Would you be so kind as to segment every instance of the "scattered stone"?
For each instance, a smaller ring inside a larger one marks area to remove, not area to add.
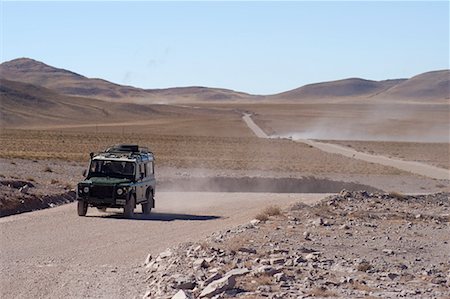
[[[392,280],[393,280],[399,276],[398,274],[394,273],[388,273],[387,276]]]
[[[144,265],[145,266],[149,264],[152,259],[152,255],[150,254],[148,254],[145,260]]]
[[[252,254],[256,254],[258,252],[255,249],[246,247],[242,247],[238,249],[238,251]]]
[[[207,285],[211,283],[212,281],[217,280],[223,277],[222,276],[220,273],[217,272],[213,274],[206,279],[203,283],[205,285]]]
[[[193,263],[193,268],[195,269],[206,268],[208,267],[208,263],[204,258],[200,258],[196,260]]]
[[[285,263],[285,259],[281,257],[276,257],[278,258],[274,258],[270,259],[270,264],[273,265],[283,265]]]
[[[184,290],[180,290],[170,299],[193,299],[193,298],[192,294],[187,292]]]
[[[173,281],[173,287],[176,289],[186,289],[193,290],[196,285],[196,280],[194,276],[193,275],[189,275],[177,274],[172,277]]]
[[[339,227],[339,228],[343,230],[347,230],[351,228],[346,224],[344,224]]]
[[[394,255],[394,251],[390,249],[383,249],[382,252],[388,255]]]
[[[303,232],[304,239],[310,241],[311,240],[310,235],[312,234],[308,231],[304,231],[306,232]]]
[[[367,296],[383,298],[403,297],[408,298],[450,298],[450,273],[444,252],[448,246],[447,238],[450,227],[450,214],[441,212],[450,209],[448,194],[409,196],[399,201],[388,194],[345,191],[345,198],[339,195],[330,197],[311,207],[303,204],[300,208],[285,212],[286,218],[276,218],[256,229],[252,222],[213,235],[205,240],[207,244],[181,244],[169,253],[163,253],[154,258],[147,258],[145,267],[150,271],[147,281],[151,298],[171,298],[176,295],[182,298],[207,298],[226,299],[238,297],[251,298],[300,298],[323,297],[357,298]],[[417,221],[406,229],[405,221],[415,217],[419,212],[422,222]],[[233,242],[241,237],[248,242],[237,247]],[[311,227],[314,221],[320,226]],[[439,219],[439,225],[433,222]]]
[[[235,276],[226,276],[222,278],[214,281],[209,284],[204,288],[200,294],[200,298],[210,298],[223,292],[232,289],[235,285],[236,283]]]
[[[282,272],[278,273],[277,273],[273,275],[276,281],[278,282],[285,281],[287,280],[286,275]]]
[[[261,221],[257,219],[254,219],[250,221],[250,224],[254,226],[256,226],[261,223]]]
[[[30,188],[28,185],[26,185],[22,186],[20,189],[19,187],[19,192],[24,193],[28,193],[28,192]]]

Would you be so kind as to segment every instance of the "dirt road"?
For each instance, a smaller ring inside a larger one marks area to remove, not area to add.
[[[75,204],[70,204],[51,209],[7,217],[0,219],[1,237],[0,298],[141,298],[148,282],[144,283],[147,275],[141,266],[148,252],[155,255],[170,246],[183,242],[198,240],[210,233],[245,223],[250,220],[267,205],[274,204],[284,207],[294,202],[301,201],[311,203],[323,198],[325,194],[277,194],[254,193],[159,193],[157,207],[147,219],[141,214],[136,214],[136,219],[130,220],[121,218],[120,210],[114,210],[110,213],[101,213],[90,207],[87,217],[77,217]]]
[[[347,157],[392,167],[402,170],[417,174],[436,179],[450,180],[450,171],[445,169],[422,163],[413,161],[408,161],[386,157],[379,155],[374,155],[360,152],[350,148],[334,144],[327,143],[306,139],[297,139],[294,141],[304,143],[326,152],[334,154],[339,154]],[[243,119],[249,128],[253,131],[255,135],[261,138],[270,138],[252,119],[250,114],[244,114]]]

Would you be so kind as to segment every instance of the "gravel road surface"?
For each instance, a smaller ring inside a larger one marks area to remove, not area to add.
[[[141,266],[146,255],[150,253],[155,255],[167,248],[181,242],[196,241],[216,231],[226,229],[249,221],[266,206],[274,204],[284,207],[298,201],[313,203],[323,198],[326,194],[278,194],[256,193],[186,193],[168,192],[157,195],[157,207],[148,218],[139,213],[133,220],[123,219],[119,210],[102,213],[93,208],[89,209],[87,217],[78,217],[76,211],[76,204],[69,204],[50,209],[7,217],[0,219],[1,270],[0,281],[0,298],[141,298],[145,289],[145,272]]]

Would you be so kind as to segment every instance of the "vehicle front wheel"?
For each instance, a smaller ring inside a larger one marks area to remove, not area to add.
[[[134,215],[135,202],[135,198],[132,194],[124,207],[124,216],[127,218],[132,218]]]
[[[85,216],[87,213],[88,207],[88,203],[84,201],[80,200],[79,199],[77,209],[79,217],[80,216]]]
[[[151,213],[152,207],[151,202],[153,198],[153,193],[154,192],[150,191],[147,196],[147,197],[146,201],[141,204],[142,212],[143,214],[147,215]]]

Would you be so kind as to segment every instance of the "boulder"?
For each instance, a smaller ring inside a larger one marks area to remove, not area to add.
[[[170,298],[173,299],[191,299],[193,298],[192,294],[187,292],[183,290],[179,290],[175,295]]]
[[[233,276],[226,276],[222,278],[212,282],[204,288],[200,294],[200,298],[211,298],[214,296],[231,289],[235,286],[236,282],[235,277]]]

